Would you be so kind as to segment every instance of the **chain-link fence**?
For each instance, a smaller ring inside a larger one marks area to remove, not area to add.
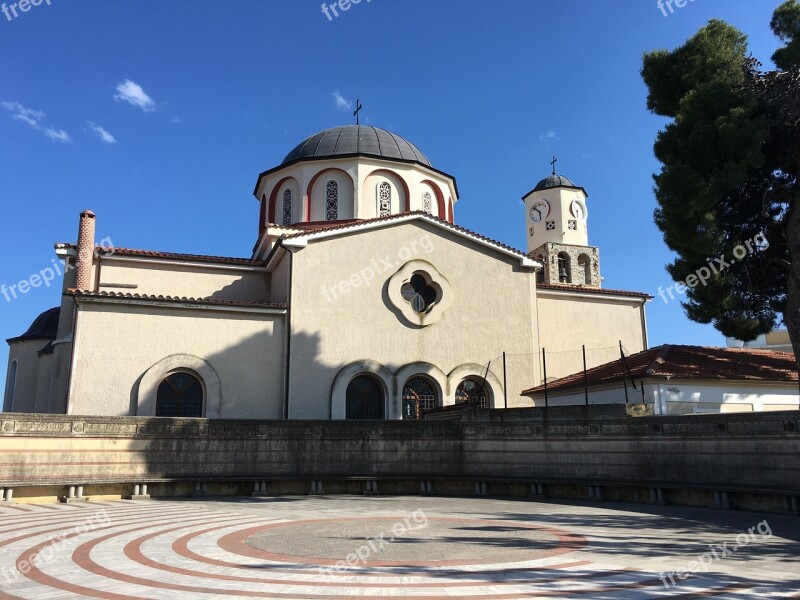
[[[542,406],[551,401],[558,404],[594,403],[641,403],[641,391],[631,375],[628,359],[630,353],[620,344],[615,346],[596,348],[581,348],[563,351],[550,351],[544,348],[541,353],[529,353],[525,354],[505,353],[493,359],[485,366],[503,380],[505,396],[494,404],[496,408],[530,405]],[[604,385],[602,390],[592,380],[602,377]],[[527,390],[536,390],[523,400],[520,395]],[[546,391],[545,380],[549,386]]]

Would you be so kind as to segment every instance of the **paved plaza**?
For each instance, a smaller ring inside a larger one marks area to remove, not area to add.
[[[767,514],[639,505],[558,503],[477,498],[316,496],[298,497],[87,502],[83,504],[0,505],[0,599],[98,598],[116,600],[154,599],[313,598],[445,597],[634,599],[638,598],[800,598],[800,518]]]

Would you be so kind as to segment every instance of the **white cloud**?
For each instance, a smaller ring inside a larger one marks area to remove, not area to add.
[[[332,94],[335,100],[337,110],[351,110],[353,107],[353,103],[344,98],[340,93],[337,91]]]
[[[562,140],[563,138],[555,131],[551,130],[541,134],[540,133],[539,140],[544,143],[548,143],[552,141]]]
[[[71,143],[72,139],[67,132],[62,129],[46,128],[42,126],[41,121],[47,116],[44,112],[28,108],[16,102],[1,101],[0,106],[12,113],[12,119],[21,121],[40,131],[51,140],[63,143]]]
[[[37,120],[25,114],[21,113],[17,113],[12,115],[13,119],[22,121],[30,125],[35,128],[37,128],[40,126]]]
[[[178,116],[176,115],[172,117],[171,122],[174,124],[180,124],[182,123],[182,119]]]
[[[52,140],[63,143],[71,143],[72,139],[67,132],[62,129],[57,130],[52,128],[48,128],[44,130],[45,135]]]
[[[144,112],[153,112],[155,109],[155,103],[152,99],[143,89],[140,85],[128,79],[126,79],[118,84],[116,88],[117,94],[114,95],[115,100],[127,102],[142,109]]]
[[[0,104],[6,109],[15,113],[14,117],[29,123],[41,121],[46,116],[44,112],[27,108],[17,102],[10,102],[4,101]]]
[[[112,134],[102,127],[93,122],[89,121],[88,124],[91,130],[104,142],[108,144],[114,144],[118,142]]]

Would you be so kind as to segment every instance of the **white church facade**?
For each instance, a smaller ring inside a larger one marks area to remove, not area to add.
[[[532,405],[521,393],[525,386],[488,361],[503,353],[537,356],[545,346],[549,352],[615,346],[620,340],[631,353],[647,349],[645,293],[603,289],[597,248],[589,246],[586,190],[553,172],[524,197],[527,251],[518,250],[456,225],[454,213],[460,194],[454,177],[433,167],[417,146],[386,130],[358,125],[328,129],[301,142],[280,165],[259,175],[253,194],[261,206],[257,238],[250,258],[233,258],[95,246],[95,214],[81,213],[77,244],[56,244],[57,257],[77,266],[65,274],[60,306],[40,315],[25,334],[11,339],[4,411],[103,415],[174,416],[247,419],[417,419],[426,409],[469,401],[489,407]]]

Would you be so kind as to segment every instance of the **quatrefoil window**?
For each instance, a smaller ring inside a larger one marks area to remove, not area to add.
[[[428,284],[423,276],[414,273],[409,281],[401,286],[401,292],[403,299],[410,303],[414,311],[418,313],[424,313],[431,307],[436,300],[437,296],[437,290]]]
[[[387,291],[389,306],[406,325],[417,327],[426,327],[437,322],[447,310],[453,301],[454,296],[451,285],[432,263],[424,260],[412,260],[403,265],[387,282]]]

